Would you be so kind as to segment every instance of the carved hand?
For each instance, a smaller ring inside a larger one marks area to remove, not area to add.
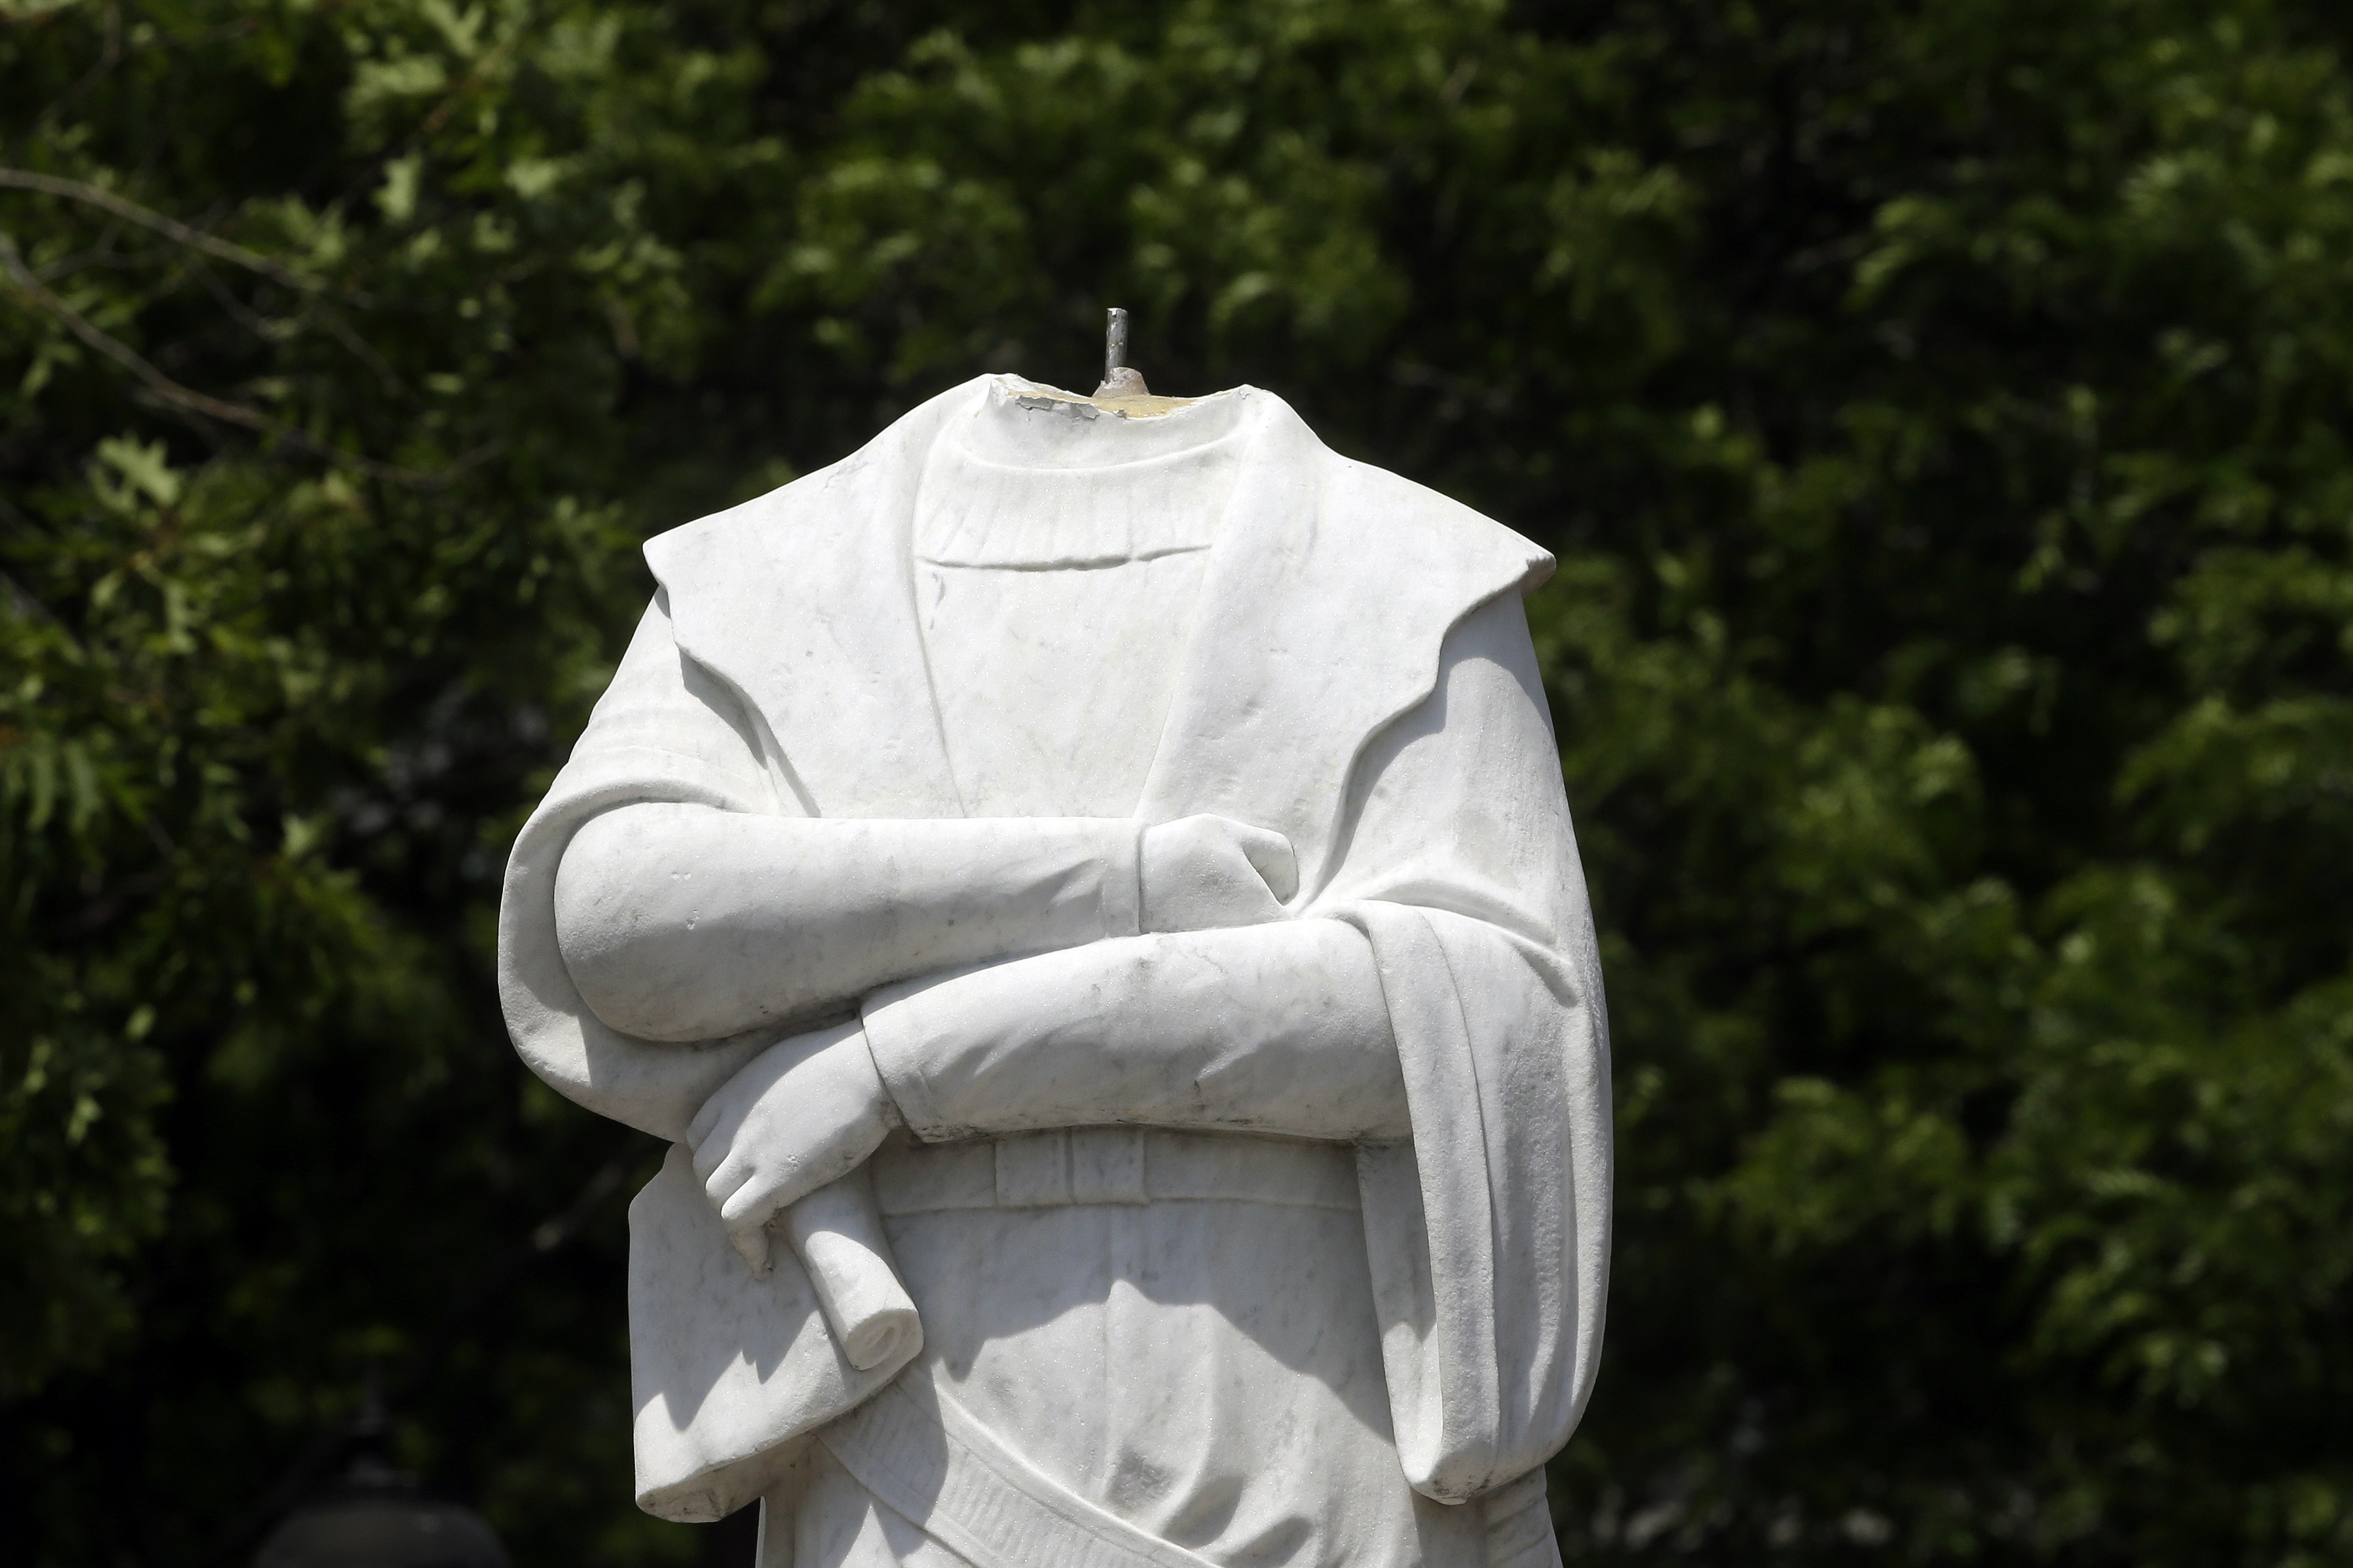
[[[856,1169],[900,1121],[858,1024],[847,1024],[783,1040],[750,1062],[706,1101],[688,1130],[694,1167],[731,1239],[755,1273],[765,1274],[769,1262],[766,1226],[786,1206]]]
[[[1148,827],[1140,837],[1141,924],[1145,931],[1187,931],[1261,923],[1282,919],[1283,902],[1296,890],[1296,861],[1291,844],[1283,835],[1219,816],[1202,814]]]

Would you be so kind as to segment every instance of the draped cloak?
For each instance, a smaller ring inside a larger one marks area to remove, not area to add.
[[[1523,538],[1430,490],[1328,451],[1286,405],[1266,399],[1212,549],[1170,711],[1135,814],[1138,826],[1208,811],[1284,833],[1299,858],[1289,917],[1344,920],[1370,942],[1404,1076],[1412,1138],[1356,1149],[1357,1193],[1398,1462],[1416,1492],[1451,1504],[1513,1490],[1567,1439],[1593,1379],[1606,1288],[1610,1156],[1606,1030],[1590,921],[1551,733],[1516,598],[1548,574],[1551,559]],[[909,532],[918,476],[939,432],[982,393],[976,381],[919,406],[852,457],[751,502],[661,535],[646,547],[660,590],[581,742],[514,847],[501,914],[501,994],[517,1047],[541,1077],[581,1104],[676,1143],[702,1100],[768,1044],[821,1020],[794,1018],[726,1039],[683,1044],[636,1040],[605,1026],[579,998],[555,944],[554,871],[574,831],[598,811],[661,800],[786,816],[938,819],[961,814],[917,627]],[[855,1371],[837,1352],[791,1259],[760,1280],[743,1269],[678,1149],[632,1207],[631,1311],[639,1502],[667,1518],[712,1519],[786,1482],[809,1436],[865,1405],[902,1367]]]

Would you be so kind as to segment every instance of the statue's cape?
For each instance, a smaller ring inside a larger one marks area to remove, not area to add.
[[[1468,1499],[1524,1475],[1565,1442],[1591,1381],[1606,1276],[1609,1143],[1606,1048],[1590,926],[1540,694],[1506,755],[1494,751],[1504,728],[1437,711],[1447,639],[1476,613],[1543,581],[1552,560],[1528,541],[1429,489],[1330,452],[1280,399],[1254,391],[1250,451],[1212,548],[1186,661],[1136,816],[1146,824],[1209,811],[1283,832],[1297,853],[1301,885],[1291,911],[1351,920],[1373,942],[1407,1077],[1415,1142],[1361,1153],[1360,1180],[1400,1459],[1415,1487],[1444,1501]],[[501,913],[500,984],[512,1036],[534,1071],[583,1105],[675,1142],[710,1090],[777,1036],[773,1030],[692,1047],[638,1041],[601,1026],[573,990],[554,945],[554,869],[572,832],[594,813],[637,799],[681,800],[780,815],[929,818],[961,815],[917,628],[911,535],[916,488],[933,441],[986,393],[985,377],[920,405],[849,458],[753,501],[658,536],[646,551],[662,590],[580,745],[515,845]],[[640,1502],[674,1517],[712,1517],[762,1489],[792,1440],[851,1407],[896,1368],[856,1375],[831,1352],[787,1259],[751,1300],[720,1301],[730,1255],[714,1220],[697,1222],[685,1163],[677,1157],[638,1201],[632,1283]],[[1430,733],[1398,775],[1435,768],[1424,822],[1411,804],[1366,798],[1367,751],[1418,725]],[[1502,823],[1477,803],[1489,786],[1535,804]],[[709,1268],[682,1258],[681,1228],[713,1256]],[[1509,624],[1534,677],[1514,597]]]

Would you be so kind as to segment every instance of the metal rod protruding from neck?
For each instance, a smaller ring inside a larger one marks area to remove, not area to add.
[[[1094,395],[1098,399],[1109,398],[1129,400],[1149,397],[1149,390],[1140,374],[1126,364],[1129,327],[1128,312],[1123,308],[1108,308],[1104,376]]]
[[[1115,379],[1114,373],[1126,366],[1129,337],[1129,317],[1126,309],[1113,307],[1108,309],[1103,382],[1110,384]]]

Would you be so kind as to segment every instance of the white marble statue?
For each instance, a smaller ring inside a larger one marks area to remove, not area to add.
[[[763,1568],[1555,1568],[1541,1468],[1578,1420],[1599,1347],[1609,1248],[1610,1132],[1601,985],[1571,824],[1520,597],[1551,565],[1529,542],[1435,493],[1327,450],[1282,400],[1249,386],[1193,400],[1073,394],[988,375],[932,399],[843,462],[648,544],[659,590],[575,752],[514,847],[501,922],[501,995],[518,1048],[565,1095],[674,1145],[632,1208],[631,1326],[639,1503],[666,1518],[706,1521],[763,1498]]]

